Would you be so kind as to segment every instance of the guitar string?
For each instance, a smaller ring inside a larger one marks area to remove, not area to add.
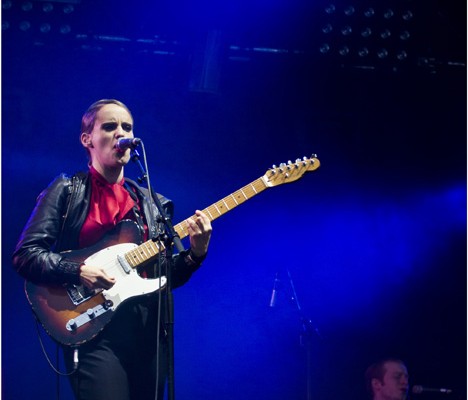
[[[236,191],[208,207],[204,210],[211,221],[223,215],[227,212],[241,204],[262,191],[267,187],[260,177],[258,179]],[[130,257],[131,264],[136,261],[138,264],[130,266],[134,268],[156,256],[161,252],[158,248],[154,249],[150,240],[130,250],[126,251],[122,256],[128,261],[127,255]],[[269,178],[275,181],[279,178],[294,178],[298,175],[302,177],[303,169],[307,169],[307,163],[302,162],[298,165],[297,163],[286,172],[279,168],[274,170],[281,173],[272,174]],[[123,276],[127,275],[116,257],[101,265],[106,273],[123,272]],[[182,237],[188,236],[188,224],[187,219],[174,226],[178,234],[183,233]],[[145,250],[155,253],[147,257],[144,253]],[[195,214],[188,219],[196,219]],[[139,253],[137,249],[143,249]],[[213,216],[216,211],[217,215]]]

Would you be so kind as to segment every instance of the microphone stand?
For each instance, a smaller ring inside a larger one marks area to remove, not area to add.
[[[304,315],[303,311],[298,299],[293,281],[289,270],[287,269],[288,278],[292,293],[291,299],[294,303],[299,313],[299,317],[302,325],[301,342],[306,348],[306,376],[307,396],[307,400],[312,400],[312,339],[315,333],[320,338],[320,334],[317,328],[313,326],[312,321]]]
[[[150,185],[148,175],[140,161],[139,154],[136,149],[132,149],[131,160],[137,163],[142,174],[138,179],[139,182],[146,182],[148,188],[155,204],[159,212],[160,220],[164,223],[166,231],[163,240],[165,245],[166,257],[168,264],[166,275],[167,311],[167,327],[168,349],[168,400],[175,400],[174,367],[174,305],[172,289],[172,245],[176,246],[178,253],[184,250],[181,240],[174,228],[170,219],[167,215],[157,195]],[[150,239],[156,241],[159,237],[154,237]]]

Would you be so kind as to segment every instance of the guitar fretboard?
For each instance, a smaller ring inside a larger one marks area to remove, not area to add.
[[[316,170],[321,164],[314,154],[309,160],[305,156],[302,160],[297,159],[294,163],[290,161],[286,164],[282,164],[278,167],[274,166],[265,175],[227,196],[203,210],[211,222],[268,188],[297,180],[306,172]],[[124,254],[125,259],[133,269],[155,257],[161,252],[165,250],[164,244],[150,240],[131,250]],[[181,239],[188,237],[188,219],[196,220],[196,215],[192,215],[191,217],[174,226],[174,229]]]
[[[223,215],[266,189],[267,187],[261,178],[256,180],[208,207],[202,211],[206,214],[208,218],[212,221]],[[188,235],[188,224],[187,219],[174,226],[175,230],[181,239]],[[188,219],[196,219],[195,214]]]
[[[218,218],[256,195],[260,193],[268,187],[262,179],[263,178],[259,178],[254,181],[229,195],[217,202],[202,210],[207,216],[212,221]],[[124,257],[131,267],[135,268],[155,257],[161,252],[165,250],[165,244],[149,240],[129,252],[125,253]],[[174,229],[181,239],[188,237],[188,219],[195,219],[197,215],[192,216],[174,226]]]

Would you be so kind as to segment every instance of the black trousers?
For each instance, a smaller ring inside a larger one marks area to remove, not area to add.
[[[158,313],[157,296],[150,296],[129,300],[118,308],[114,317],[97,337],[79,347],[79,363],[77,371],[70,376],[70,383],[77,400],[156,400],[156,376],[157,366],[159,361],[158,395],[157,400],[162,400],[167,376],[167,340],[164,329],[160,329],[159,346],[157,339],[157,319]],[[73,367],[73,349],[65,348],[64,353],[66,366],[70,372]]]

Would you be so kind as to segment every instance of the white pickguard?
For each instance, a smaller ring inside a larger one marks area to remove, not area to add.
[[[108,290],[104,290],[102,293],[106,300],[111,301],[113,311],[124,301],[132,297],[148,294],[157,291],[166,284],[166,277],[163,276],[156,279],[147,279],[140,277],[133,267],[128,274],[124,269],[119,262],[117,257],[139,246],[133,243],[124,243],[111,246],[101,250],[87,258],[84,262],[85,265],[103,267],[108,275],[115,278],[116,282],[112,288]]]

